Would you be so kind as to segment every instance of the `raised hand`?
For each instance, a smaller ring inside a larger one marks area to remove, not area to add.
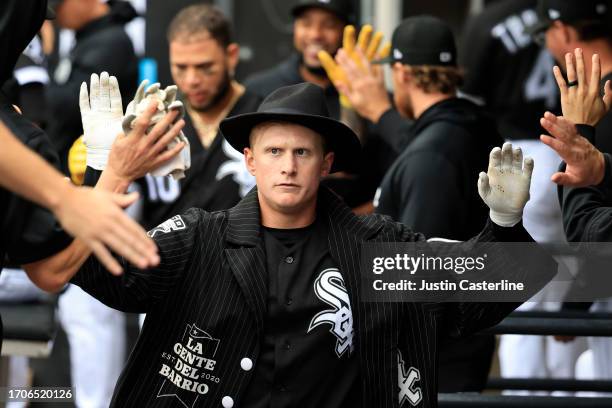
[[[162,90],[159,83],[155,83],[147,88],[148,81],[144,80],[139,86],[134,99],[128,105],[125,116],[122,122],[123,130],[127,134],[133,131],[138,118],[145,114],[145,113],[150,106],[155,106],[156,110],[150,120],[149,127],[145,129],[145,133],[149,133],[154,127],[162,121],[166,114],[173,112],[178,112],[174,120],[170,125],[172,125],[182,118],[185,113],[185,109],[181,101],[176,100],[177,92],[177,88],[175,85],[169,86]],[[162,176],[171,175],[176,179],[184,178],[184,173],[190,166],[190,156],[189,141],[183,133],[179,131],[179,134],[167,144],[167,149],[171,150],[180,144],[188,147],[181,149],[179,154],[155,168],[150,172],[155,176]]]
[[[540,140],[557,152],[566,164],[565,172],[558,172],[552,175],[551,180],[557,184],[572,187],[585,187],[591,185],[597,185],[603,180],[605,172],[605,160],[602,152],[597,149],[585,138],[578,133],[575,125],[564,117],[558,117],[547,111],[541,121],[541,125],[553,136],[541,135]]]
[[[80,98],[79,102],[84,133],[83,142],[87,151],[87,165],[97,170],[104,170],[111,147],[115,139],[122,131],[121,123],[123,115],[122,102],[117,79],[106,72],[102,72],[99,76],[95,73],[91,75],[89,92],[86,82],[82,83],[80,90]]]
[[[346,54],[348,58],[351,58],[354,64],[365,73],[369,68],[370,62],[375,58],[384,58],[390,53],[391,43],[385,44],[379,53],[379,48],[383,38],[382,32],[377,32],[372,36],[373,30],[372,25],[366,25],[361,29],[357,41],[355,27],[351,25],[347,25],[344,30],[342,52]],[[319,59],[328,76],[340,94],[340,103],[345,107],[350,108],[353,106],[344,91],[349,85],[351,81],[347,76],[343,66],[339,65],[330,54],[323,50],[318,53]]]
[[[555,66],[553,70],[560,91],[563,116],[575,124],[586,124],[595,126],[610,109],[612,102],[612,87],[610,81],[606,81],[604,88],[604,96],[600,96],[601,67],[599,54],[593,54],[590,79],[587,79],[582,49],[577,48],[572,56],[571,52],[565,55],[566,68],[568,83],[564,78],[559,67]]]
[[[481,172],[478,181],[478,190],[481,197],[490,209],[490,218],[496,224],[505,227],[511,227],[521,221],[524,207],[529,199],[529,190],[534,163],[532,159],[528,157],[523,160],[521,148],[513,149],[511,143],[505,143],[502,148],[496,147],[490,152],[489,164],[487,173]]]

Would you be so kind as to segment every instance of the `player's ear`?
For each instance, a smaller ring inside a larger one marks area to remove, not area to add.
[[[321,177],[325,177],[330,174],[331,169],[334,159],[334,152],[329,152],[325,154],[324,159],[322,166],[321,173]]]
[[[247,169],[252,176],[255,176],[255,159],[253,154],[253,150],[249,147],[245,147],[243,153],[244,153],[245,163]]]
[[[236,43],[232,43],[227,46],[226,51],[228,60],[229,68],[230,71],[232,75],[232,77],[235,72],[235,70],[239,60],[239,45]]]

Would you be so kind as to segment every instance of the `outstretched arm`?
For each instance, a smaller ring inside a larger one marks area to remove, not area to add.
[[[3,147],[0,151],[0,184],[34,202],[51,210],[68,233],[79,239],[91,250],[112,273],[121,273],[121,267],[111,256],[107,246],[135,264],[144,267],[155,264],[157,260],[157,250],[154,244],[146,235],[144,230],[122,212],[122,208],[131,204],[137,197],[133,195],[124,196],[85,188],[76,188],[55,169],[17,140],[4,125],[0,122],[0,143]]]

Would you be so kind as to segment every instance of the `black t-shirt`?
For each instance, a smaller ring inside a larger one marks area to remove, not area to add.
[[[524,30],[537,22],[536,0],[502,0],[492,4],[468,22],[463,34],[462,47],[459,53],[460,63],[466,70],[465,82],[461,91],[467,94],[483,99],[486,106],[497,119],[499,132],[506,140],[537,139],[542,132],[538,120],[546,110],[559,112],[559,91],[552,72],[555,60],[546,49],[539,47]]]
[[[326,227],[322,222],[316,222],[307,228],[284,230],[264,228],[263,234],[266,251],[268,275],[268,286],[267,313],[261,352],[252,379],[243,399],[246,408],[288,407],[311,407],[332,408],[360,406],[361,396],[358,362],[354,348],[352,314],[345,285],[336,264],[330,257]]]

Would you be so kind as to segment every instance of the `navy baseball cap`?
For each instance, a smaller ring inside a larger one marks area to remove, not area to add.
[[[410,65],[457,66],[457,51],[454,36],[448,24],[436,17],[428,15],[420,15],[407,18],[393,31],[391,51],[389,56],[374,63],[400,63]]]
[[[332,13],[345,22],[350,23],[355,20],[353,4],[351,0],[301,0],[292,8],[291,13],[294,18],[299,17],[305,10],[312,8],[318,8],[323,9]]]
[[[605,23],[609,21],[612,10],[612,1],[608,0],[539,0],[537,5],[538,23],[526,28],[526,32],[531,35],[539,35],[548,29],[555,21],[559,21],[570,24],[574,22],[583,21],[589,21]]]

